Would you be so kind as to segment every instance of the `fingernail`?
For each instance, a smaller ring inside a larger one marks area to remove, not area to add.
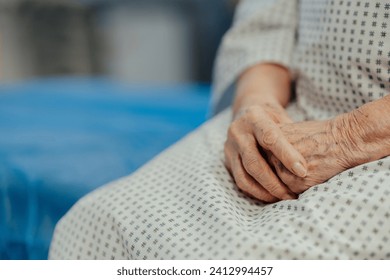
[[[298,176],[303,178],[304,177],[307,175],[307,171],[301,163],[297,162],[295,162],[292,167],[293,172]]]

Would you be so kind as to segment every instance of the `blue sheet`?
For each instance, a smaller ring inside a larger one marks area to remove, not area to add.
[[[148,160],[198,126],[206,119],[210,87],[206,85],[148,86],[131,86],[101,78],[62,78],[27,82],[16,85],[0,85],[0,259],[45,259],[55,224],[59,219],[80,197],[101,185],[132,172]]]

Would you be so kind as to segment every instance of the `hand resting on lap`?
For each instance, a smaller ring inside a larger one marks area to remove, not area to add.
[[[375,160],[388,155],[390,147],[389,124],[384,125],[376,116],[381,110],[385,115],[387,109],[383,105],[390,100],[388,95],[386,98],[368,104],[349,113],[340,115],[331,120],[323,121],[315,121],[286,124],[281,125],[280,129],[292,146],[303,155],[307,162],[308,171],[307,176],[303,178],[296,176],[289,171],[275,155],[268,153],[268,161],[274,168],[278,176],[289,189],[294,193],[299,194],[311,187],[326,181],[335,175],[355,166]]]
[[[291,95],[290,89],[291,79],[289,72],[281,66],[272,64],[259,64],[250,68],[242,74],[238,81],[235,101],[233,105],[233,121],[230,126],[224,148],[226,167],[241,190],[263,202],[274,202],[287,199],[292,199],[312,186],[322,183],[339,173],[355,166],[382,158],[390,155],[390,95],[368,103],[350,112],[337,116],[330,120],[293,123],[283,108],[288,105]]]

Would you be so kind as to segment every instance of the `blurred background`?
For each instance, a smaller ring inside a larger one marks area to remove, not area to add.
[[[213,63],[221,38],[230,25],[236,2],[231,0],[0,0],[0,259],[46,259],[55,224],[79,198],[100,186],[134,171],[157,154],[202,124],[207,119]]]
[[[0,79],[7,82],[37,77],[59,75],[110,75],[128,82],[210,82],[213,60],[221,37],[229,26],[235,1],[231,0],[95,0],[0,0]]]

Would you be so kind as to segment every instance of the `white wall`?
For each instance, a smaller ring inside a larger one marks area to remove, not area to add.
[[[103,68],[116,77],[133,82],[176,82],[189,81],[192,77],[193,51],[190,21],[173,7],[165,7],[161,5],[139,5],[128,3],[104,10],[101,16],[98,28],[101,27],[101,34],[104,44],[103,53]]]

